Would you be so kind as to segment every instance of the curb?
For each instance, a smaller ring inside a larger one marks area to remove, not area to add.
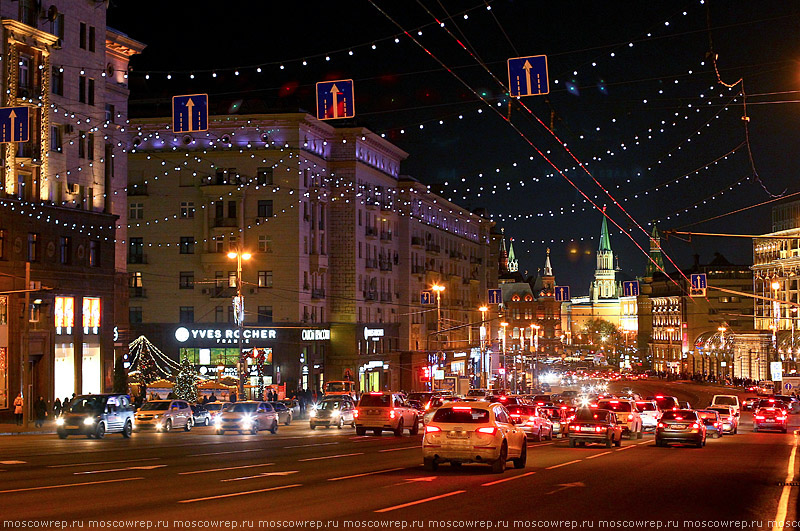
[[[0,432],[0,436],[26,435],[38,435],[36,434],[49,435],[56,434],[56,431],[25,431],[23,432]]]

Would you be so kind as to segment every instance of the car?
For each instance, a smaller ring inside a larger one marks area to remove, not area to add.
[[[142,407],[135,413],[135,430],[150,429],[154,429],[157,431],[169,432],[174,428],[183,428],[186,432],[191,431],[193,424],[192,415],[192,410],[187,402],[183,400],[152,400],[144,403]]]
[[[643,431],[655,431],[659,419],[661,415],[655,400],[636,400],[636,406],[639,411],[639,414],[641,418]]]
[[[529,404],[529,400],[523,396],[515,395],[511,395],[501,394],[499,395],[491,395],[486,397],[486,400],[492,403],[500,403],[507,406],[508,405]]]
[[[602,399],[597,402],[598,409],[603,409],[612,411],[615,413],[617,421],[623,428],[623,433],[628,435],[629,439],[642,438],[643,434],[643,426],[642,419],[633,400],[621,399]]]
[[[554,403],[552,395],[546,394],[534,395],[530,400],[530,404],[538,406],[553,405]]]
[[[285,403],[281,402],[269,402],[275,411],[278,417],[278,422],[288,426],[290,425],[293,419],[293,415],[292,410],[287,407]]]
[[[706,427],[707,437],[720,438],[724,435],[723,424],[718,412],[715,410],[697,410],[698,415]]]
[[[274,435],[278,429],[278,415],[269,402],[253,401],[240,401],[233,404],[214,419],[215,434],[222,435],[227,431],[237,431],[241,434],[248,430],[251,434],[256,434],[261,430],[268,430]]]
[[[648,399],[654,399],[660,411],[664,412],[668,410],[676,410],[680,409],[677,397],[660,394],[658,394],[654,397],[648,397]]]
[[[774,395],[775,400],[781,400],[787,407],[787,411],[791,414],[800,413],[800,402],[796,396],[786,395]]]
[[[664,412],[657,426],[655,436],[655,444],[659,447],[667,446],[671,443],[675,442],[680,443],[693,443],[697,448],[701,448],[705,445],[707,433],[705,425],[699,416],[698,412],[694,410],[679,410],[669,410]]]
[[[190,407],[192,411],[192,421],[194,425],[200,425],[209,426],[211,423],[211,419],[209,411],[201,404],[191,404]]]
[[[761,398],[757,403],[753,409],[757,409],[769,407],[775,407],[784,410],[788,415],[789,411],[789,407],[786,403],[779,399],[774,398]]]
[[[776,407],[762,407],[757,410],[753,417],[753,432],[768,430],[777,430],[787,434],[788,428],[788,416],[784,410]]]
[[[471,389],[467,392],[466,397],[478,398],[482,398],[486,396],[488,395],[486,394],[491,394],[491,391],[486,389]]]
[[[730,406],[736,413],[740,413],[740,403],[738,395],[714,395],[712,398],[711,405],[712,407],[717,406]]]
[[[419,417],[415,409],[409,406],[404,398],[400,393],[388,392],[369,392],[362,395],[354,412],[356,433],[363,436],[367,429],[371,429],[375,435],[380,435],[384,428],[393,431],[395,436],[402,436],[403,430],[408,429],[411,435],[417,435],[419,428]]]
[[[622,434],[622,425],[617,422],[616,415],[613,411],[591,408],[580,408],[576,410],[575,417],[569,424],[568,432],[569,446],[574,447],[578,445],[583,446],[587,443],[596,443],[605,444],[606,447],[621,446]]]
[[[432,399],[440,396],[436,393],[432,392],[415,392],[410,394],[406,397],[409,402],[414,401],[418,401],[425,410],[429,409],[431,406]]]
[[[222,413],[225,410],[233,404],[230,402],[222,402],[217,401],[213,402],[210,402],[204,405],[209,414],[210,423],[213,424],[216,417]]]
[[[705,409],[713,410],[718,412],[723,425],[723,433],[730,434],[734,434],[738,433],[738,424],[739,414],[734,411],[732,407],[728,406],[714,406]]]
[[[486,399],[484,398],[477,399],[473,397],[468,399],[464,399],[456,397],[434,397],[429,403],[428,409],[423,411],[421,417],[423,425],[427,424],[432,418],[436,410],[439,407],[445,403],[458,402],[466,400],[473,401],[482,401]]]
[[[552,435],[556,437],[566,437],[566,432],[569,421],[570,414],[568,406],[544,406],[538,407],[538,411],[541,416],[549,419],[552,425]]]
[[[299,401],[296,399],[285,399],[280,401],[291,411],[292,415],[292,419],[301,418],[301,410]]]
[[[74,398],[69,409],[56,419],[56,431],[59,438],[64,439],[71,435],[85,435],[89,438],[102,439],[106,433],[121,433],[124,438],[131,438],[134,422],[134,410],[128,394],[97,394],[95,395],[81,395]]]
[[[355,408],[350,400],[332,399],[324,399],[317,404],[316,407],[309,412],[309,425],[312,430],[319,426],[326,426],[324,427],[337,426],[340,430],[346,425],[355,426]]]
[[[521,469],[525,467],[527,462],[527,447],[525,433],[512,423],[508,412],[502,404],[483,401],[464,403],[448,403],[438,408],[431,421],[426,427],[422,442],[423,463],[427,470],[435,471],[440,463],[447,462],[456,468],[463,463],[484,463],[490,465],[494,473],[502,473],[505,469],[508,460],[512,460],[515,468]]]
[[[752,411],[756,408],[758,403],[761,399],[758,397],[749,397],[744,399],[742,403],[742,409],[746,411]]]
[[[525,432],[527,439],[539,442],[543,439],[552,440],[553,436],[553,424],[547,416],[541,415],[535,406],[521,405],[510,405],[505,407],[509,415],[512,423]]]

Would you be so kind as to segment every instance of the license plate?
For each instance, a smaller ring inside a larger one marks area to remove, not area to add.
[[[770,423],[774,423],[776,421],[773,419],[766,419],[765,418],[766,422]]]
[[[669,426],[671,428],[669,429],[681,430],[685,429],[689,426],[688,425],[682,424],[673,424]]]
[[[380,410],[379,410],[371,409],[373,410],[368,410],[368,414],[375,415],[376,415],[380,414]]]
[[[589,432],[593,432],[595,431],[594,428],[585,426],[583,427],[581,427],[581,431]]]
[[[469,437],[469,433],[464,431],[452,431],[448,432],[448,437],[451,438],[467,438]]]

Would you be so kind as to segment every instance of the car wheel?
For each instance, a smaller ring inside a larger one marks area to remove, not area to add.
[[[754,427],[753,430],[753,432],[758,432],[758,428],[756,427]]]
[[[628,434],[628,439],[631,440],[638,438],[635,430],[631,430]]]
[[[622,438],[620,437],[618,440],[614,441],[614,445],[617,447],[621,447]]]
[[[541,442],[542,440],[542,430],[540,426],[536,436],[535,442]]]
[[[344,425],[344,419],[340,416],[337,426],[338,429],[343,429]]]
[[[57,433],[59,438],[62,439],[66,439],[68,435],[65,431],[61,430],[58,430]]]
[[[184,430],[187,432],[191,431],[192,428],[194,423],[193,424],[193,420],[187,420],[185,426],[184,425]]]
[[[366,428],[362,427],[356,427],[356,434],[360,436],[364,436],[366,433]]]
[[[169,419],[164,426],[164,431],[166,432],[170,432],[172,428],[172,423],[171,419]]]
[[[507,443],[504,441],[502,445],[498,459],[491,464],[492,472],[497,473],[502,473],[505,471],[508,454]]]
[[[401,437],[403,435],[404,423],[403,419],[401,418],[398,423],[397,427],[394,431],[394,435],[397,437]]]
[[[552,427],[548,433],[547,439],[548,441],[552,441],[554,437],[552,429]]]
[[[702,440],[698,442],[695,445],[696,448],[702,448],[704,443],[703,442]]]
[[[574,448],[576,445],[576,441],[573,439],[569,439],[569,447]]]
[[[204,426],[208,426],[210,425],[210,421],[209,417],[206,417],[204,421]]]
[[[128,419],[125,424],[123,429],[122,434],[124,438],[130,438],[132,434],[132,422]]]
[[[272,425],[272,426],[269,431],[273,434],[276,434],[278,430],[278,424],[277,420],[275,420]]]
[[[382,434],[382,428],[377,428],[373,429],[373,434],[379,436]]]
[[[642,439],[644,434],[643,431],[643,426],[641,426],[640,425],[639,430],[637,433],[637,439]]]
[[[525,468],[527,460],[527,446],[523,444],[520,456],[519,458],[513,459],[513,464],[515,469],[521,469]]]
[[[310,429],[314,430],[316,427],[316,425],[314,424],[310,424]]]
[[[292,416],[290,415],[288,415],[285,424],[286,426],[290,425],[292,420]]]
[[[614,443],[613,438],[606,438],[605,444],[606,448],[611,448]]]
[[[218,435],[224,435],[225,431],[223,430],[217,430],[214,432]]]
[[[418,434],[419,432],[419,417],[415,416],[412,427],[411,427],[409,431],[410,435],[414,436]]]
[[[788,429],[787,428],[783,428],[782,431],[782,433],[786,434],[788,431]]]
[[[732,433],[735,434],[739,433],[738,432],[738,425],[733,431]]]
[[[655,441],[655,445],[658,447],[664,446],[663,441],[658,438],[656,438]]]
[[[251,434],[256,435],[258,434],[259,429],[257,424],[254,424],[250,431]]]
[[[425,469],[425,470],[432,471],[436,471],[438,468],[438,463],[436,459],[434,458],[424,458],[423,465]]]
[[[106,423],[100,422],[97,427],[95,434],[94,434],[97,439],[101,439],[104,438],[106,430],[105,425],[105,424]]]

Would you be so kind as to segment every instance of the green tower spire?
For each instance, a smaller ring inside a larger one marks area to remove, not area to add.
[[[603,209],[603,218],[602,222],[600,240],[599,247],[598,251],[611,251],[610,238],[607,225],[607,219],[605,215],[605,206]]]

